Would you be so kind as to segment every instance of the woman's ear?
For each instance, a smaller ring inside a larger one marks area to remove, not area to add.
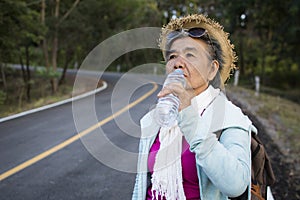
[[[212,61],[209,74],[208,77],[209,81],[213,80],[217,73],[219,69],[219,64],[217,60],[213,60],[215,61]]]

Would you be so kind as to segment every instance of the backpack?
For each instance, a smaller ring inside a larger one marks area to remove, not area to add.
[[[261,141],[258,137],[256,133],[252,132],[251,135],[251,200],[267,200],[267,187],[270,186],[275,183],[275,177],[272,169],[271,162],[264,147],[262,142]],[[248,187],[247,189],[241,196],[233,198],[229,199],[236,200],[247,200],[248,194]],[[220,139],[222,132],[218,133],[220,134],[217,133],[217,138]]]

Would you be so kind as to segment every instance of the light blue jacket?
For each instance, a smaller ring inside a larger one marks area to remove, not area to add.
[[[191,152],[195,152],[196,164],[198,174],[201,200],[223,200],[241,195],[248,186],[248,199],[250,199],[250,192],[249,187],[251,183],[251,162],[250,143],[251,131],[257,132],[255,128],[252,124],[248,117],[243,114],[240,109],[227,100],[226,96],[221,92],[206,109],[201,117],[194,104],[191,105],[180,112],[178,118],[178,124],[185,138],[189,144]],[[141,119],[141,135],[139,148],[138,169],[132,200],[143,200],[146,198],[147,184],[147,174],[148,170],[147,163],[149,150],[155,139],[160,127],[153,119],[152,110]],[[220,131],[223,130],[219,142],[215,133]]]

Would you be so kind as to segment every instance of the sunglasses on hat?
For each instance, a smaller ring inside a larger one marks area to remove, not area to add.
[[[216,51],[216,49],[215,49],[211,39],[210,38],[207,30],[203,28],[201,28],[195,27],[197,28],[183,29],[178,29],[169,33],[167,36],[167,40],[170,41],[174,39],[177,35],[181,33],[182,34],[186,35],[193,38],[200,38],[206,35],[209,41],[210,45],[212,48],[214,52],[215,57],[217,56]]]

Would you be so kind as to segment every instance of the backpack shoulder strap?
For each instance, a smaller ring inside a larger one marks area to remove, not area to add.
[[[252,175],[252,179],[257,180],[258,183],[264,185],[269,186],[275,183],[275,176],[273,172],[270,159],[261,141],[255,133],[252,133],[251,141],[252,165],[252,169],[254,173]]]
[[[219,141],[221,136],[221,135],[223,131],[224,130],[220,130],[213,133],[216,135],[216,136]]]

